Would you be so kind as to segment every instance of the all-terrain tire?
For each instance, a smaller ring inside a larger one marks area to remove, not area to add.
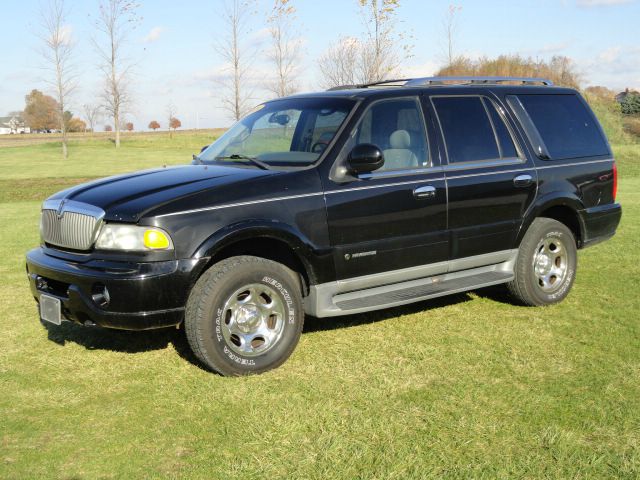
[[[249,256],[235,256],[212,265],[199,279],[194,286],[187,302],[185,316],[185,330],[188,342],[194,354],[208,368],[222,375],[235,376],[261,373],[276,368],[288,359],[299,341],[304,321],[304,313],[301,295],[301,282],[298,274],[282,264],[259,257]]]
[[[507,284],[508,289],[513,297],[523,304],[531,306],[540,306],[553,304],[562,301],[568,294],[574,282],[577,268],[577,249],[574,235],[568,227],[554,219],[546,218],[537,218],[532,222],[523,239],[520,246],[514,270],[515,274],[515,279]]]

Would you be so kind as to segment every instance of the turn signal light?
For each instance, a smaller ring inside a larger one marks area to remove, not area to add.
[[[153,249],[167,249],[171,244],[170,240],[166,234],[159,230],[153,229],[149,229],[144,232],[144,244],[146,248]]]

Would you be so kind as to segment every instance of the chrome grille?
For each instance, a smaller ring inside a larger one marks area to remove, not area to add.
[[[99,208],[77,202],[62,202],[62,209],[59,201],[47,201],[43,207],[41,221],[41,233],[43,241],[52,245],[75,250],[89,250],[95,241],[105,213]]]

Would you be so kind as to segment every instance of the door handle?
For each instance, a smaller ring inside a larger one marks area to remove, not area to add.
[[[429,185],[428,186],[424,186],[414,189],[413,194],[415,198],[421,199],[434,198],[436,195],[436,187]]]
[[[519,175],[514,178],[513,182],[516,187],[526,187],[532,184],[533,182],[533,178],[532,176],[527,174],[522,174],[524,175]]]

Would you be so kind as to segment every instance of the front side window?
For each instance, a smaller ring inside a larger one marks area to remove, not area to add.
[[[261,105],[252,113],[238,122],[216,141],[198,156],[198,160],[203,163],[230,162],[242,162],[253,158],[266,166],[308,166],[317,160],[328,146],[355,104],[354,100],[330,98],[290,98],[271,102]]]
[[[382,151],[385,161],[383,166],[378,171],[406,170],[430,166],[429,152],[421,108],[416,98],[403,98],[379,101],[368,108],[352,133],[351,138],[346,147],[350,149],[359,144],[374,144]]]

